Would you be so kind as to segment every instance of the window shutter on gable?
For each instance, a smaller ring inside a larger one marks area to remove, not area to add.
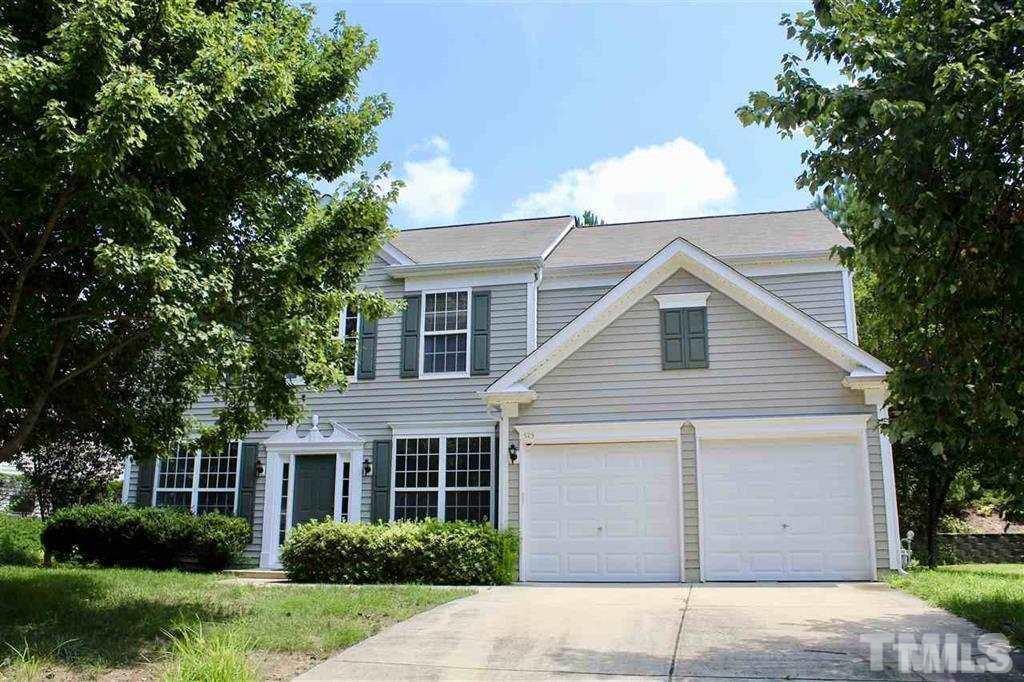
[[[684,309],[685,323],[685,362],[687,368],[708,368],[708,348],[707,317],[706,308]]]
[[[241,450],[240,475],[238,480],[237,501],[237,514],[248,521],[252,525],[254,517],[256,474],[258,463],[258,447],[256,443],[247,442],[241,444]]]
[[[357,362],[357,378],[361,380],[374,379],[376,375],[377,337],[377,321],[360,318],[358,355]]]
[[[419,373],[419,335],[421,295],[419,294],[405,296],[406,307],[402,315],[400,376],[404,378],[418,377]]]
[[[681,369],[685,367],[685,362],[683,346],[683,311],[678,309],[667,309],[661,311],[661,349],[663,369]]]
[[[136,502],[136,507],[147,507],[152,506],[152,502],[156,460],[153,459],[137,463],[137,479]]]
[[[471,345],[471,375],[486,375],[490,373],[489,355],[491,291],[474,291],[472,295],[472,322]]]
[[[371,521],[388,521],[390,517],[391,455],[392,440],[374,440],[373,445],[373,464],[371,510]]]
[[[706,308],[688,308],[686,309],[665,309],[661,311],[661,348],[663,369],[708,368],[708,337]]]

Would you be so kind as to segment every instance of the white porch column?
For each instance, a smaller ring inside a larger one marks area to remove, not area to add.
[[[283,459],[280,453],[275,451],[268,451],[265,472],[264,503],[260,565],[261,568],[275,568],[279,565],[278,556],[278,523],[280,516],[280,507],[282,483],[282,467]]]
[[[499,441],[500,451],[496,453],[498,462],[500,493],[498,497],[498,527],[503,530],[508,528],[509,506],[509,456],[510,434],[510,419],[518,416],[518,403],[510,402],[504,402],[500,404],[501,410],[501,418],[499,424]]]

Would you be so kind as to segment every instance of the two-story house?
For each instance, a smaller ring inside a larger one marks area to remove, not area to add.
[[[891,448],[877,421],[885,418],[886,365],[858,347],[851,275],[829,256],[834,245],[848,243],[838,229],[816,210],[578,227],[566,216],[400,231],[364,274],[362,286],[405,301],[403,313],[371,323],[346,314],[339,331],[358,348],[349,389],[305,395],[312,420],[299,426],[274,423],[217,453],[180,452],[168,460],[130,468],[127,502],[240,513],[253,519],[254,536],[248,552],[264,567],[279,566],[278,552],[291,527],[325,515],[355,523],[381,519],[465,519],[521,529],[521,578],[533,581],[869,580],[900,563]],[[200,418],[214,420],[213,401],[194,407]]]

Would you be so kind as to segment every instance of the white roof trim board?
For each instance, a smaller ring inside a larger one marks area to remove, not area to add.
[[[394,266],[413,265],[414,261],[397,247],[390,243],[386,243],[381,247],[380,254],[381,258],[389,265]]]
[[[852,374],[884,376],[889,367],[828,327],[779,298],[726,264],[682,238],[676,238],[630,274],[601,298],[490,386],[483,394],[485,401],[492,403],[504,402],[521,393],[523,402],[533,399],[526,393],[531,386],[679,269],[683,269],[729,297]]]

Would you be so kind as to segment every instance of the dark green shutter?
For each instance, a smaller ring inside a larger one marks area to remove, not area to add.
[[[373,445],[373,462],[371,512],[371,521],[390,521],[390,516],[391,464],[392,458],[391,454],[392,440],[374,440]]]
[[[417,294],[405,296],[406,306],[402,316],[400,376],[404,378],[415,377],[419,376],[419,334],[421,296]]]
[[[666,309],[661,311],[661,345],[662,365],[663,369],[681,369],[685,367],[685,362],[683,344],[683,311],[678,309]]]
[[[661,311],[661,352],[663,369],[708,368],[708,337],[706,308],[689,308],[687,309],[667,309]]]
[[[684,309],[685,321],[685,367],[690,368],[708,368],[708,349],[707,316],[705,308]]]
[[[258,444],[249,442],[241,444],[241,451],[240,474],[238,484],[237,514],[248,521],[252,525],[254,518],[256,475],[258,463]],[[228,446],[237,448],[237,444],[233,443]]]
[[[490,309],[491,295],[490,291],[474,291],[472,297],[471,375],[486,375],[490,373],[489,357],[490,321]]]
[[[147,461],[135,463],[138,470],[137,479],[136,502],[136,506],[141,507],[147,507],[152,506],[153,487],[154,483],[156,459],[152,459]]]
[[[361,380],[374,379],[376,375],[375,371],[377,350],[377,320],[360,319],[359,339],[357,367],[357,378]]]

